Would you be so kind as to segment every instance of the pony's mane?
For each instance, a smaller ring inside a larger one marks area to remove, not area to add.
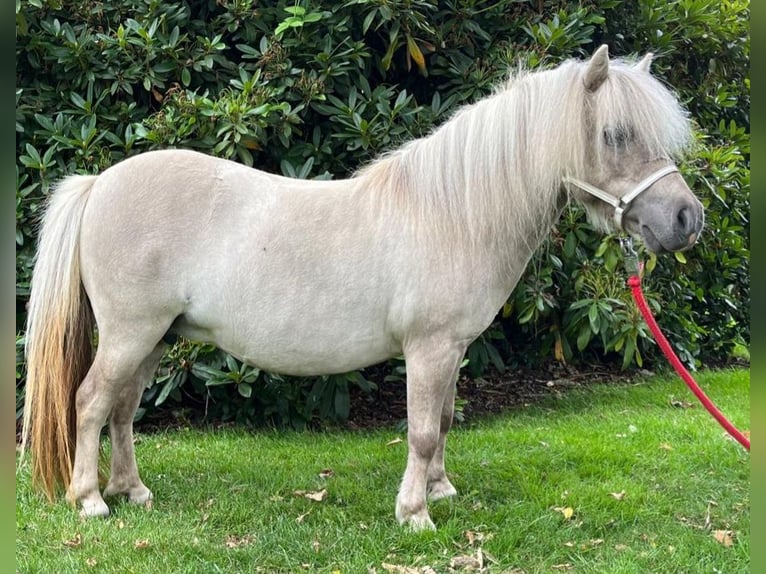
[[[493,95],[460,109],[433,133],[386,154],[359,171],[355,177],[360,186],[377,192],[384,207],[393,210],[399,226],[408,226],[424,240],[434,236],[442,244],[468,242],[479,249],[508,251],[526,247],[533,251],[550,228],[540,222],[552,222],[568,198],[560,181],[567,175],[587,180],[587,163],[608,152],[600,136],[607,128],[622,125],[634,126],[635,136],[658,157],[678,157],[692,141],[688,117],[672,93],[655,78],[626,61],[611,60],[608,79],[595,94],[589,94],[582,79],[588,62],[570,60],[553,69],[542,71],[517,70]]]

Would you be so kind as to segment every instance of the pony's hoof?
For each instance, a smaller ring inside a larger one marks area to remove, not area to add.
[[[153,496],[152,492],[147,487],[140,482],[139,485],[131,487],[120,487],[110,484],[104,489],[103,497],[125,496],[131,504],[142,505],[150,507]]]
[[[131,490],[128,494],[128,499],[130,503],[143,506],[150,507],[153,499],[153,494],[147,487],[142,485],[142,486]]]
[[[436,528],[433,522],[427,513],[420,515],[414,515],[405,521],[410,530],[414,532],[431,531],[435,531]]]
[[[430,517],[426,508],[422,508],[415,512],[406,512],[402,506],[397,505],[396,516],[400,524],[408,526],[411,531],[418,532],[426,530],[435,530],[435,526]]]
[[[448,479],[444,478],[444,479],[429,484],[428,489],[428,500],[434,501],[445,498],[456,496],[457,492],[455,488]]]
[[[81,505],[80,516],[84,518],[100,517],[103,518],[107,517],[110,513],[108,505],[102,500],[91,500],[89,501],[82,501]]]

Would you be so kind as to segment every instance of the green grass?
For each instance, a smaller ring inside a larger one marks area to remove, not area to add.
[[[16,537],[16,571],[49,573],[88,572],[206,573],[211,572],[430,572],[464,571],[452,559],[481,552],[486,572],[579,572],[600,573],[749,572],[750,458],[699,405],[689,408],[672,407],[671,400],[694,401],[678,378],[653,377],[636,384],[600,385],[567,392],[499,416],[456,426],[448,442],[448,470],[459,493],[456,498],[430,504],[437,531],[414,534],[399,526],[393,516],[394,501],[406,456],[406,442],[386,444],[402,435],[393,430],[362,432],[290,433],[184,429],[138,436],[137,453],[142,476],[156,497],[151,511],[113,500],[109,519],[82,521],[64,501],[51,505],[30,489],[27,469],[17,470]],[[749,372],[741,369],[699,373],[700,384],[739,428],[749,429]],[[329,494],[319,503],[294,494],[295,490],[318,491],[325,487]],[[715,540],[714,531],[732,531],[731,546]],[[320,479],[319,472],[332,468],[333,476]],[[621,501],[611,494],[625,492]]]

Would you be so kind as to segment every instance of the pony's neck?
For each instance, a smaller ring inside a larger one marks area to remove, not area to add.
[[[567,118],[565,114],[574,106],[569,88],[569,67],[558,70],[526,75],[515,80],[509,87],[473,105],[465,107],[430,136],[413,141],[371,165],[360,173],[366,184],[381,191],[379,198],[397,215],[397,225],[407,225],[419,239],[481,261],[506,275],[518,275],[560,214],[567,199],[560,182],[565,173],[578,170],[572,164],[577,156],[563,132],[579,127],[577,119]]]

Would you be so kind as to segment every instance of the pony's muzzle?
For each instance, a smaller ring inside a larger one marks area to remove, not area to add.
[[[695,241],[703,226],[704,212],[701,205],[697,201],[688,205],[684,205],[679,208],[674,219],[674,226],[676,233],[680,236],[687,238],[693,237]]]
[[[673,236],[677,238],[677,242],[675,246],[667,245],[667,249],[673,251],[685,250],[690,248],[696,243],[704,224],[704,210],[702,205],[695,197],[693,199],[677,207],[676,211],[672,220]]]

